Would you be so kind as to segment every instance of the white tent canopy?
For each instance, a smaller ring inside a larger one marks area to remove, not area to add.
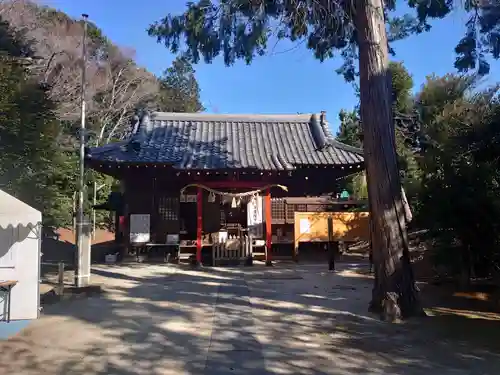
[[[12,287],[10,294],[6,288],[0,292],[0,321],[10,319],[15,320],[36,319],[39,314],[39,290],[40,268],[41,228],[42,216],[40,212],[12,196],[0,190],[0,280]]]
[[[6,228],[10,226],[15,227],[20,225],[25,226],[35,226],[41,222],[42,216],[40,212],[32,207],[12,196],[1,190],[0,191],[0,228]]]

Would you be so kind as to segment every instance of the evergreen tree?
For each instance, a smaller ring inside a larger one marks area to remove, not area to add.
[[[45,223],[50,224],[56,222],[59,202],[57,189],[52,183],[54,175],[59,172],[63,157],[58,151],[56,140],[59,133],[59,124],[55,115],[55,105],[47,97],[45,90],[29,76],[29,49],[7,23],[1,21],[0,26],[0,139],[2,146],[2,152],[0,156],[0,186],[8,192],[43,212]]]
[[[408,140],[410,136],[405,128],[396,125],[396,146],[398,166],[402,179],[402,184],[406,191],[407,198],[416,205],[415,201],[418,190],[420,174],[414,148]],[[392,105],[395,121],[401,116],[405,117],[411,115],[413,108],[413,99],[412,90],[414,81],[402,62],[389,62],[389,68],[391,84]],[[363,148],[363,137],[362,126],[360,121],[359,104],[356,108],[349,112],[341,110],[339,114],[340,124],[336,139],[343,143],[357,147]],[[364,175],[347,177],[343,186],[349,191],[353,192],[355,197],[362,198],[367,198],[366,179]]]
[[[359,113],[356,109],[349,112],[341,110],[339,114],[340,125],[337,133],[336,138],[339,142],[352,146],[362,148],[362,133],[361,124],[359,120]]]
[[[195,76],[195,70],[189,62],[187,58],[182,56],[176,58],[173,62],[171,67],[166,70],[160,80],[159,109],[168,112],[201,112],[204,108],[200,101],[200,91],[198,83]]]
[[[430,231],[429,236],[437,264],[446,266],[448,274],[460,276],[461,282],[468,283],[474,273],[478,277],[490,277],[500,272],[500,227],[498,219],[500,212],[499,188],[500,174],[498,159],[500,152],[500,132],[497,125],[500,118],[500,103],[498,97],[498,86],[477,91],[478,76],[461,76],[449,74],[442,77],[430,76],[417,96],[416,106],[422,118],[422,127],[420,135],[426,145],[420,149],[419,166],[422,170],[421,187],[419,197],[420,207],[417,217],[420,226]]]

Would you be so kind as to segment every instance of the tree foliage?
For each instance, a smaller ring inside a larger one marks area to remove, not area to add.
[[[193,67],[186,57],[182,56],[177,58],[173,61],[172,66],[168,68],[160,79],[160,90],[158,104],[160,110],[168,112],[199,112],[204,109],[200,99],[200,91],[198,83],[195,76],[195,71]]]
[[[74,199],[78,178],[78,147],[80,111],[82,23],[61,12],[27,0],[19,1],[0,1],[0,132],[0,138],[3,148],[0,157],[0,187],[42,211],[45,225],[70,227],[73,221]],[[90,22],[88,26],[87,97],[87,137],[88,147],[118,140],[128,131],[131,117],[138,108],[151,108],[174,111],[198,111],[202,109],[194,71],[187,61],[180,59],[176,60],[166,76],[159,79],[135,63],[133,51],[118,47],[102,33],[98,26]],[[90,213],[94,186],[101,187],[97,192],[97,203],[104,203],[115,182],[111,178],[92,171],[86,171],[86,212]],[[109,214],[98,210],[97,224],[107,225]]]
[[[336,138],[339,142],[356,147],[362,148],[362,130],[359,115],[359,109],[355,109],[351,111],[341,110],[339,113],[339,118],[340,122],[339,129],[336,135]],[[341,188],[347,190],[355,199],[366,199],[368,196],[365,171],[352,176],[348,176],[341,180],[340,185]]]
[[[410,202],[414,200],[414,198],[418,192],[418,181],[420,176],[420,172],[414,151],[414,146],[412,140],[412,134],[408,134],[408,130],[406,126],[402,126],[399,120],[408,118],[413,112],[413,98],[412,91],[414,84],[413,79],[411,75],[401,62],[391,62],[389,66],[391,81],[393,108],[396,134],[395,135],[398,166],[400,173],[403,187]]]
[[[420,226],[429,229],[432,245],[436,248],[437,262],[446,266],[451,274],[459,274],[469,280],[473,274],[484,277],[498,272],[500,263],[500,227],[498,219],[500,212],[499,188],[500,176],[500,166],[498,162],[500,134],[497,124],[500,119],[500,106],[497,87],[481,90],[476,90],[477,76],[459,76],[450,74],[443,77],[430,76],[417,96],[416,105],[422,117],[422,134],[427,142],[427,147],[419,152],[419,163],[422,170],[421,189],[419,200],[421,206],[418,217]]]
[[[56,107],[36,81],[31,78],[24,62],[30,57],[29,48],[23,44],[18,35],[6,22],[0,21],[0,34],[1,46],[4,53],[0,55],[0,141],[2,145],[2,154],[0,160],[0,183],[2,188],[40,210],[46,212],[49,223],[57,218],[54,212],[58,211],[57,191],[51,184],[51,179],[61,164],[61,156],[57,149],[56,139],[59,129],[55,111]]]
[[[498,219],[500,212],[499,190],[500,186],[500,165],[497,160],[500,153],[500,132],[497,127],[500,111],[497,86],[478,90],[479,75],[464,75],[448,74],[442,77],[431,75],[416,95],[411,95],[412,83],[411,77],[402,64],[390,63],[392,81],[394,113],[397,120],[416,113],[419,125],[418,132],[410,131],[405,127],[398,127],[396,137],[400,169],[403,176],[402,180],[415,213],[415,226],[429,230],[428,237],[436,265],[451,275],[460,276],[462,281],[469,281],[472,275],[486,277],[500,274],[500,227]],[[356,109],[350,112],[342,110],[339,116],[341,121],[337,138],[340,142],[360,147],[361,127]],[[362,189],[363,179],[360,175],[346,180],[345,186],[357,196]],[[416,148],[414,142],[403,142],[408,138],[416,138]]]
[[[405,188],[408,199],[411,201],[415,198],[418,191],[418,183],[420,173],[412,143],[408,142],[408,138],[413,137],[413,133],[409,135],[406,128],[397,124],[396,129],[396,149],[398,157],[398,166],[402,179],[403,187]],[[393,111],[396,123],[402,117],[409,116],[414,110],[412,90],[413,88],[413,79],[403,63],[399,62],[390,62],[389,67],[389,75],[391,78],[391,90]],[[341,110],[339,114],[340,125],[336,138],[340,142],[357,147],[363,148],[363,137],[358,104],[352,111]],[[353,191],[354,195],[360,198],[366,198],[366,178],[363,176],[353,176],[345,179],[344,187],[349,191]]]
[[[338,71],[350,82],[356,77],[358,33],[354,24],[354,15],[359,2],[351,1],[271,0],[229,0],[218,2],[207,0],[200,0],[189,3],[185,12],[180,15],[168,15],[148,28],[149,34],[168,47],[175,53],[186,47],[189,56],[197,63],[201,58],[210,63],[217,55],[223,55],[225,64],[232,65],[238,58],[250,63],[254,57],[265,54],[270,40],[275,39],[287,39],[293,42],[303,41],[318,60],[323,61],[337,54],[343,57],[344,63]],[[476,68],[481,75],[489,72],[488,55],[498,59],[500,52],[500,6],[497,2],[487,1],[466,1],[463,8],[467,14],[467,32],[454,49],[457,55],[455,67],[461,71],[465,71]],[[432,0],[428,1],[407,0],[406,4],[414,10],[414,14],[394,15],[398,2],[394,0],[385,2],[385,9],[389,42],[395,41],[416,33],[421,33],[431,29],[430,20],[434,18],[444,18],[457,7],[461,7],[460,2]]]
[[[32,69],[33,76],[47,88],[48,97],[57,104],[56,113],[59,119],[64,120],[69,128],[62,136],[61,142],[70,146],[75,143],[75,139],[69,135],[76,130],[70,128],[79,121],[80,111],[83,23],[73,19],[64,13],[48,7],[40,6],[30,1],[19,1],[9,0],[0,4],[0,11],[15,31],[23,33],[25,40],[29,40],[32,53],[41,58],[37,60]],[[126,130],[137,106],[148,106],[155,101],[159,92],[159,81],[154,75],[136,64],[134,51],[116,45],[104,35],[97,25],[89,21],[87,37],[86,94],[88,126],[93,144],[101,144],[120,137]]]
[[[339,113],[339,118],[340,122],[339,129],[335,138],[342,143],[356,147],[362,148],[362,132],[361,125],[359,117],[359,111],[355,109],[351,111],[341,110]]]

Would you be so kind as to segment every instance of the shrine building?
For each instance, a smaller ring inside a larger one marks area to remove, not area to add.
[[[195,113],[172,113],[152,112],[135,118],[130,136],[126,140],[86,150],[86,166],[120,180],[122,185],[124,228],[125,248],[131,251],[139,243],[177,243],[183,252],[192,253],[199,262],[203,261],[203,248],[212,246],[222,234],[227,238],[250,235],[256,243],[265,246],[264,257],[267,262],[278,257],[296,257],[298,250],[293,247],[294,213],[298,211],[324,211],[346,206],[348,202],[337,199],[340,179],[363,170],[364,164],[362,150],[337,142],[331,132],[325,114],[259,115],[230,115]]]

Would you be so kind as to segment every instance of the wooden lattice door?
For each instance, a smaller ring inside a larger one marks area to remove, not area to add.
[[[179,233],[179,198],[170,196],[159,196],[157,203],[157,210],[155,230],[155,241],[160,242],[160,243],[166,241],[167,234],[172,234]]]

